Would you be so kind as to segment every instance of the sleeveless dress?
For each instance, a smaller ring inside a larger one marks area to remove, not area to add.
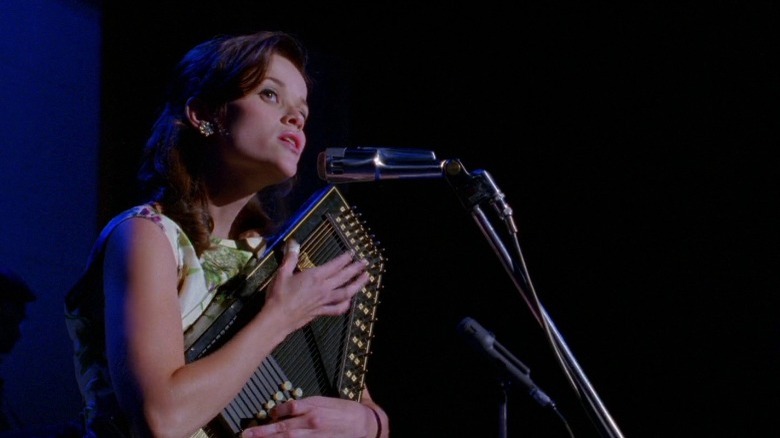
[[[169,241],[177,262],[178,284],[178,296],[180,305],[183,331],[187,329],[202,313],[215,296],[218,288],[240,272],[250,258],[265,248],[263,238],[254,238],[243,240],[212,239],[212,247],[198,257],[190,240],[174,221],[157,210],[154,205],[146,204],[134,207],[117,215],[105,226],[97,240],[88,259],[85,271],[66,297],[65,312],[67,329],[73,344],[75,373],[83,399],[82,420],[88,437],[114,437],[129,436],[127,425],[119,410],[108,369],[105,344],[105,323],[112,323],[104,319],[103,258],[107,239],[117,225],[131,218],[140,218],[151,221],[161,228]]]

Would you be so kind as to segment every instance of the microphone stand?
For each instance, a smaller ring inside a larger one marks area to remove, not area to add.
[[[455,192],[463,206],[470,212],[482,232],[497,255],[534,316],[543,328],[571,384],[580,398],[584,400],[598,421],[603,436],[613,438],[623,438],[622,434],[572,353],[552,320],[539,300],[528,276],[520,246],[517,237],[517,229],[512,216],[512,208],[504,201],[504,196],[488,173],[482,170],[477,170],[470,174],[458,159],[451,159],[441,162],[443,175]],[[503,220],[514,243],[514,249],[519,259],[515,261],[496,232],[487,216],[479,206],[487,202],[494,208],[497,215]]]
[[[507,422],[508,414],[507,416],[508,408],[508,389],[509,383],[505,378],[501,378],[500,380],[501,398],[499,404],[499,438],[507,438],[508,429]]]

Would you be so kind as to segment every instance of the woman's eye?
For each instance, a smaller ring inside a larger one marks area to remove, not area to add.
[[[278,101],[278,97],[277,93],[273,90],[267,89],[265,89],[259,92],[260,96],[266,99],[276,102]]]

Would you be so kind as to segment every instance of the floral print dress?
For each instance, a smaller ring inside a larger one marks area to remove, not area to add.
[[[178,291],[183,331],[195,322],[212,300],[220,286],[239,273],[252,256],[263,249],[264,242],[262,238],[242,240],[212,239],[212,247],[198,257],[194,247],[189,239],[175,222],[157,210],[154,205],[147,204],[134,207],[114,217],[102,231],[92,250],[83,275],[67,295],[65,309],[66,323],[73,345],[76,376],[83,399],[83,420],[89,436],[124,435],[124,421],[120,416],[109,373],[105,351],[105,325],[112,322],[104,320],[104,297],[102,268],[106,239],[118,224],[131,218],[140,218],[152,221],[162,229],[169,241],[177,262],[178,282]]]

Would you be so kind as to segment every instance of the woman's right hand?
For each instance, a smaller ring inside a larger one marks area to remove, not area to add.
[[[368,263],[364,260],[354,260],[354,256],[349,252],[344,253],[319,266],[298,270],[300,245],[291,239],[287,244],[283,260],[269,286],[266,292],[266,298],[261,313],[277,313],[275,318],[281,318],[288,334],[304,326],[317,316],[326,315],[341,315],[349,310],[352,297],[368,283],[369,276],[366,270]]]

